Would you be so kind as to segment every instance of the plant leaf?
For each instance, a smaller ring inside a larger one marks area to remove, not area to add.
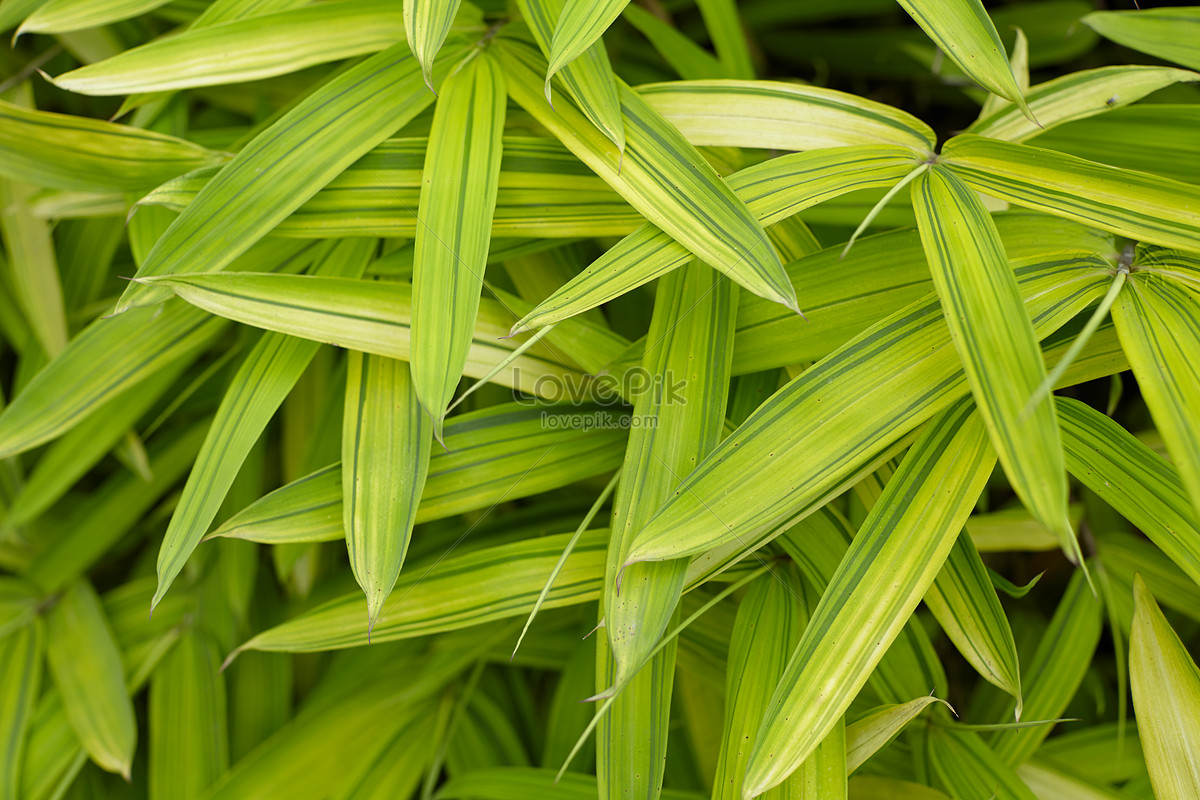
[[[370,636],[374,644],[464,628],[511,617],[527,616],[571,534],[565,533],[486,548],[467,554],[443,558],[428,566],[414,565],[400,577]],[[353,591],[253,637],[237,650],[307,652],[360,646],[367,644],[367,633],[361,623],[361,594]],[[583,534],[543,605],[543,610],[594,601],[599,597],[608,530],[598,529]],[[464,584],[473,587],[470,593],[462,591]]]
[[[994,463],[984,424],[969,401],[962,400],[932,420],[905,457],[859,531],[821,599],[775,691],[758,732],[746,770],[743,797],[753,797],[778,784],[804,762],[846,709],[933,581],[986,482]]]
[[[630,0],[564,0],[556,20],[545,76],[545,92],[548,101],[550,96],[550,81],[553,76],[596,44],[605,30],[615,21]]]
[[[129,781],[137,734],[132,703],[126,689],[120,653],[111,628],[95,592],[86,580],[81,580],[64,593],[47,617],[46,651],[50,672],[63,699],[63,705],[72,728],[92,760],[103,769],[121,774]]]
[[[944,702],[934,697],[921,697],[902,704],[888,705],[861,718],[846,727],[847,773],[852,773],[895,738],[909,722],[916,718],[924,709],[935,703]]]
[[[403,0],[403,14],[404,30],[411,50],[421,67],[423,79],[430,91],[434,91],[433,70],[435,59],[450,32],[454,20],[459,8],[460,0]]]
[[[1059,125],[1101,114],[1136,101],[1147,95],[1178,82],[1194,82],[1200,79],[1196,73],[1165,67],[1131,66],[1115,66],[1075,72],[1038,85],[1026,93],[1030,111],[1036,116],[1038,124],[1033,124],[1014,106],[1006,105],[972,124],[965,132],[1015,142],[1023,142]]]
[[[498,62],[485,52],[460,66],[444,81],[433,119],[430,140],[444,144],[427,150],[418,212],[421,223],[416,232],[412,306],[411,381],[421,405],[432,418],[434,434],[441,440],[442,420],[460,380],[472,342],[486,263],[500,167],[501,139],[505,117],[505,81]]]
[[[152,602],[152,608],[161,600],[214,520],[249,452],[315,355],[319,346],[317,342],[270,332],[262,336],[248,354],[231,381],[169,523],[159,550],[157,565],[159,584]],[[361,275],[375,247],[374,239],[345,240],[330,250],[313,271],[320,275]]]
[[[899,109],[847,93],[821,87],[770,81],[703,80],[640,85],[637,94],[695,145],[770,148],[784,150],[810,150],[840,146],[891,145],[908,148],[921,157],[929,156],[937,139],[927,124]],[[749,117],[755,120],[753,127],[744,124]]]
[[[915,427],[969,391],[936,297],[927,297],[878,322],[810,368],[766,401],[683,481],[677,492],[638,533],[627,561],[652,560],[698,554],[727,543],[741,551],[755,547],[788,520],[812,511],[806,507]],[[1065,259],[1032,260],[1016,267],[1017,280],[1038,336],[1045,336],[1102,294],[1109,281],[1096,266],[1107,261],[1081,261],[1073,254]],[[750,508],[733,488],[750,482],[756,487],[757,502]]]
[[[350,352],[342,438],[344,525],[351,566],[368,602],[368,637],[390,592],[403,563],[429,465],[433,426],[420,407],[406,361]]]
[[[798,311],[794,291],[759,221],[685,138],[622,82],[617,85],[625,124],[626,148],[620,160],[613,160],[608,141],[592,127],[570,98],[561,98],[553,109],[539,91],[538,71],[543,59],[532,47],[509,36],[497,39],[497,46],[504,66],[510,95],[638,211],[708,265],[723,272],[754,293]]]
[[[1026,115],[1031,115],[1015,78],[996,29],[980,0],[899,0],[900,4],[941,50],[948,56],[971,78],[994,94],[1005,98],[1016,104]]]
[[[43,622],[35,618],[14,630],[0,635],[0,800],[17,800],[25,742],[39,694],[42,672]]]
[[[353,67],[309,95],[247,145],[204,189],[158,240],[137,273],[137,277],[221,270],[348,166],[421,111],[433,100],[421,81],[419,67],[403,41]],[[134,282],[117,303],[117,311],[161,301],[169,295],[165,287],[148,287]]]
[[[221,162],[224,156],[187,141],[162,134],[98,120],[28,109],[0,100],[0,175],[36,185],[83,192],[128,192],[144,191],[188,171]]]
[[[966,134],[952,138],[943,148],[940,163],[972,187],[991,196],[1029,208],[1064,217],[1139,240],[1190,250],[1200,250],[1200,187],[1139,172],[1115,168],[1044,149]]]
[[[194,628],[185,631],[154,673],[149,692],[149,754],[148,785],[151,798],[195,798],[228,768],[229,756],[225,679],[219,668],[220,661],[216,644],[208,634]]]
[[[1190,655],[1159,609],[1139,575],[1134,578],[1134,617],[1130,641],[1130,679],[1141,742],[1155,797],[1169,800],[1193,796],[1200,785],[1200,673]]]
[[[1200,10],[1186,8],[1160,8],[1132,11],[1097,11],[1083,17],[1082,21],[1102,36],[1126,47],[1195,69],[1200,69],[1200,47],[1197,42],[1200,31]]]
[[[1135,270],[1113,306],[1112,314],[1123,348],[1128,356],[1141,393],[1197,511],[1200,516],[1200,366],[1195,355],[1200,351],[1200,296],[1177,283],[1154,273],[1141,275]]]
[[[406,360],[410,359],[411,288],[407,283],[310,276],[251,274],[212,274],[153,278],[152,282],[168,288],[202,309],[242,323],[381,356]],[[533,394],[541,393],[552,401],[571,389],[580,390],[588,379],[558,352],[539,343],[512,362],[511,367],[494,376],[494,381]],[[464,372],[468,377],[482,377],[520,345],[520,339],[503,339],[513,315],[496,302],[483,298]]]
[[[576,58],[557,73],[559,80],[582,111],[601,132],[623,153],[625,147],[624,128],[615,76],[603,43],[598,41],[587,48]],[[543,55],[549,58],[556,25],[566,4],[566,0],[517,0],[517,5]]]
[[[924,597],[924,601],[952,643],[981,676],[1016,699],[1015,718],[1019,721],[1021,714],[1021,681],[1016,647],[1010,626],[985,567],[968,534],[964,530],[958,537],[941,570]]]
[[[928,751],[933,770],[953,796],[965,800],[1035,800],[1035,795],[1021,780],[1011,767],[1007,765],[992,751],[978,734],[970,731],[956,731],[932,727],[929,733]]]
[[[1016,494],[1035,517],[1058,536],[1064,551],[1077,564],[1082,558],[1067,516],[1067,480],[1052,398],[1048,394],[1031,407],[1030,403],[1046,375],[1034,332],[994,223],[976,194],[952,174],[934,168],[913,181],[912,195],[922,242],[928,259],[933,280],[975,401],[986,423],[1000,463]]]

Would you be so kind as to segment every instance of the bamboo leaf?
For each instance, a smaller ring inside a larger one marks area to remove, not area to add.
[[[785,522],[812,511],[806,507],[924,421],[969,391],[936,297],[914,303],[873,326],[800,375],[763,404],[685,479],[675,494],[636,536],[628,561],[665,559],[697,554],[726,543],[742,551],[756,546]],[[1108,264],[1097,258],[1090,267],[1073,255],[1064,261],[1032,259],[1014,270],[1037,335],[1045,336],[1102,294],[1108,282],[1098,266]],[[757,502],[749,508],[732,488],[751,482],[756,488]]]
[[[1154,92],[1178,82],[1194,82],[1200,79],[1196,73],[1164,67],[1118,66],[1074,72],[1033,87],[1026,95],[1030,111],[1037,117],[1038,125],[1033,124],[1015,106],[1007,105],[982,118],[968,128],[968,133],[1015,142],[1023,142],[1059,125],[1095,116],[1136,101]]]
[[[721,744],[713,792],[713,800],[742,800],[742,781],[754,736],[771,693],[782,675],[789,656],[800,638],[807,616],[799,595],[803,589],[785,567],[755,580],[739,604],[730,644],[725,676],[726,684],[726,703]]]
[[[157,562],[159,585],[152,602],[152,608],[161,600],[214,520],[251,448],[315,355],[319,346],[316,342],[276,333],[266,333],[253,347],[231,381],[164,535]],[[364,270],[375,246],[374,240],[346,240],[332,248],[314,269],[314,274],[360,276]]]
[[[1033,720],[1052,720],[1060,717],[1077,691],[1092,660],[1101,632],[1101,606],[1085,579],[1083,572],[1076,570],[1053,617],[1023,675],[1022,686],[1024,695],[1023,716]],[[998,758],[1010,767],[1015,767],[1030,757],[1051,731],[1051,726],[1041,725],[994,731],[988,739],[988,745]],[[1015,711],[1016,701],[1011,701],[1008,709]]]
[[[1122,346],[1128,356],[1142,394],[1196,510],[1200,515],[1200,369],[1195,354],[1200,351],[1200,296],[1175,282],[1154,273],[1140,276],[1136,270],[1117,299],[1112,311]]]
[[[935,728],[930,730],[928,750],[933,770],[955,799],[972,800],[1035,800],[1034,794],[1021,780],[1011,767],[1007,765],[992,751],[978,734],[970,731],[955,731]]]
[[[423,110],[432,99],[421,80],[419,67],[403,41],[346,71],[303,100],[247,145],[216,176],[159,239],[136,274],[138,278],[168,274],[217,271],[224,268],[349,165]],[[170,294],[165,287],[147,287],[135,283],[121,296],[117,311],[161,301]]]
[[[758,731],[746,771],[743,797],[753,797],[781,782],[802,764],[845,711],[936,576],[980,493],[994,464],[984,423],[965,399],[933,419],[912,447],[860,529],[815,611],[780,681]]]
[[[430,91],[434,91],[433,70],[435,59],[450,32],[454,20],[460,5],[460,0],[404,0],[403,5],[404,30],[411,50],[421,67],[423,79]]]
[[[895,738],[907,724],[917,717],[924,709],[935,703],[945,702],[933,697],[921,697],[905,703],[887,706],[865,716],[846,727],[846,772],[852,773]]]
[[[1138,528],[1196,583],[1200,586],[1200,525],[1178,470],[1111,419],[1075,400],[1063,399],[1057,404],[1068,468],[1074,476]]]
[[[192,629],[184,632],[156,670],[151,681],[149,703],[149,756],[148,785],[151,798],[193,798],[198,796],[228,768],[229,748],[226,708],[225,678],[219,670],[220,661],[215,641],[202,631]]]
[[[450,556],[427,566],[415,565],[401,575],[370,636],[374,644],[464,628],[516,616],[527,616],[571,533],[565,533],[486,548],[468,554]],[[304,652],[361,646],[367,643],[366,631],[361,623],[361,594],[353,591],[251,638],[237,650]],[[588,531],[577,544],[543,606],[543,610],[594,601],[599,597],[608,530]],[[464,584],[473,587],[470,593],[461,591]]]
[[[683,79],[688,80],[729,77],[723,65],[710,53],[679,30],[640,6],[631,3],[625,7],[622,17],[642,34],[662,57]]]
[[[615,21],[630,0],[600,0],[594,3],[583,0],[564,0],[556,20],[545,75],[545,93],[548,101],[550,97],[550,81],[553,76],[596,44],[605,30]]]
[[[0,577],[0,640],[31,622],[38,616],[38,607],[42,598],[37,586],[21,578],[5,575]]]
[[[28,109],[0,100],[0,175],[36,185],[83,192],[127,192],[144,191],[188,171],[221,162],[224,156],[182,139],[104,121]]]
[[[771,148],[783,150],[809,150],[840,146],[891,145],[908,148],[921,158],[932,152],[936,138],[928,125],[903,111],[847,93],[820,87],[769,81],[704,80],[651,84],[638,87],[638,94],[695,145]],[[755,126],[744,125],[746,118],[754,118]]]
[[[862,146],[785,155],[736,173],[727,179],[728,183],[763,225],[772,225],[807,207],[854,190],[888,186],[912,169],[911,155],[896,147]],[[689,262],[693,257],[686,248],[652,225],[646,224],[624,238],[588,267],[548,297],[514,326],[514,330],[524,330],[554,323],[583,312],[622,295]],[[800,274],[790,273],[790,280],[801,278]]]
[[[23,753],[35,706],[38,699],[42,673],[43,624],[40,619],[32,619],[21,627],[0,636],[0,800],[18,800]]]
[[[973,188],[990,195],[1031,209],[1040,210],[1139,240],[1187,250],[1200,250],[1200,187],[1138,172],[1115,168],[1043,149],[966,134],[952,138],[942,149],[941,163]]]
[[[312,276],[233,274],[154,277],[149,281],[172,289],[184,299],[205,310],[245,324],[363,352],[407,361],[410,356],[412,290],[407,283]],[[495,381],[554,401],[570,389],[580,390],[588,382],[585,376],[558,351],[539,344],[511,363],[511,367],[494,376]],[[470,377],[483,377],[522,343],[520,339],[504,339],[513,315],[496,302],[483,299],[463,373]]]
[[[1017,652],[1011,629],[985,567],[968,534],[964,531],[958,537],[940,572],[923,599],[955,647],[981,676],[1016,699],[1015,717],[1019,722],[1021,715],[1021,682]]]
[[[994,224],[975,193],[953,175],[936,168],[916,178],[912,191],[919,229],[933,279],[972,393],[985,421],[1000,462],[1016,494],[1041,523],[1055,532],[1069,558],[1078,563],[1082,556],[1067,517],[1067,480],[1052,398],[1047,395],[1030,408],[1031,399],[1046,377],[1033,326],[1023,306],[1019,291]]]
[[[32,187],[0,179],[0,235],[10,261],[0,274],[12,288],[13,298],[22,312],[42,352],[50,359],[65,349],[68,337],[67,324],[59,272],[51,236],[51,226],[45,221],[31,215],[27,200]]]
[[[1155,796],[1164,800],[1195,796],[1200,784],[1200,674],[1188,652],[1161,612],[1140,577],[1134,577],[1134,618],[1130,642],[1130,680],[1139,726],[1139,733]]]
[[[347,547],[353,572],[368,601],[368,639],[402,566],[428,470],[433,427],[419,405],[407,362],[350,352],[342,441],[344,516]]]
[[[505,71],[510,95],[648,220],[691,251],[697,257],[755,293],[797,311],[795,293],[760,223],[694,148],[673,127],[624,84],[617,84],[625,125],[626,149],[620,159],[613,159],[608,141],[586,123],[584,115],[569,98],[561,98],[553,109],[541,94],[537,77],[542,59],[533,48],[513,38],[499,38],[497,45]]]
[[[416,233],[412,317],[412,385],[426,412],[432,417],[434,434],[441,439],[442,419],[458,384],[471,347],[486,262],[500,168],[501,138],[505,116],[505,80],[497,61],[485,53],[462,65],[445,80],[434,114],[430,138],[445,145],[427,150],[418,212],[422,223]]]
[[[82,94],[103,96],[174,90],[258,80],[299,70],[305,67],[381,51],[405,36],[400,9],[379,0],[339,0],[330,3],[287,9],[206,26],[195,26],[178,36],[157,40],[122,52],[114,57],[61,74],[53,82],[62,89]]]
[[[1098,11],[1087,15],[1081,20],[1102,36],[1124,46],[1195,69],[1200,69],[1200,48],[1196,44],[1200,30],[1200,10],[1186,8],[1160,8],[1132,11]]]
[[[120,653],[111,628],[95,592],[86,581],[80,581],[70,588],[58,601],[47,617],[47,656],[50,672],[63,699],[63,704],[72,729],[93,761],[107,771],[119,773],[129,780],[137,733],[132,704],[126,690]]]
[[[577,105],[595,126],[623,153],[625,145],[624,128],[615,76],[603,43],[598,41],[582,51],[580,55],[557,73],[560,81]],[[565,0],[518,0],[517,5],[537,44],[544,56],[550,57],[555,27],[566,4]]]
[[[50,0],[34,10],[17,29],[16,37],[26,33],[65,33],[93,28],[130,18],[155,9],[163,5],[168,0],[102,0],[98,2],[86,0]]]
[[[1026,115],[1032,116],[1007,60],[1003,46],[993,24],[980,0],[899,0],[901,5],[941,50],[948,56],[971,78],[994,94],[1005,98],[1016,104]]]

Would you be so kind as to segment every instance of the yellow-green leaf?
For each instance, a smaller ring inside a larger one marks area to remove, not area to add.
[[[1104,37],[1124,46],[1195,69],[1200,69],[1200,9],[1184,7],[1180,8],[1154,8],[1143,10],[1117,11],[1097,11],[1083,17],[1082,21]]]
[[[93,761],[103,769],[121,774],[129,781],[137,734],[133,706],[126,689],[120,652],[99,599],[89,583],[83,579],[62,595],[47,617],[47,656],[50,672],[59,691],[72,729]]]
[[[0,635],[0,800],[18,800],[23,753],[35,706],[38,700],[42,671],[43,623],[35,618],[13,631]]]
[[[1167,800],[1193,798],[1200,794],[1200,672],[1190,654],[1163,615],[1141,578],[1137,575],[1134,582],[1134,617],[1130,641],[1130,680],[1140,739],[1156,798]]]
[[[428,470],[433,426],[418,401],[407,363],[399,360],[350,352],[342,436],[344,524],[351,567],[367,598],[368,636],[396,580],[404,560]]]
[[[415,243],[411,345],[412,385],[427,414],[432,417],[435,435],[441,439],[442,419],[460,381],[472,342],[486,263],[496,199],[506,98],[504,77],[498,62],[485,52],[459,66],[445,81],[433,117],[431,140],[442,144],[427,151],[423,172]]]

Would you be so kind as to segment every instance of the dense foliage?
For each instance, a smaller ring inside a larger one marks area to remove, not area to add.
[[[512,0],[1,0],[0,126],[0,798],[242,799],[926,798],[1088,800],[1200,798],[1200,674],[1188,650],[1200,637],[1200,73],[1200,8],[1101,10],[1085,0],[1032,0],[987,8],[970,0]]]

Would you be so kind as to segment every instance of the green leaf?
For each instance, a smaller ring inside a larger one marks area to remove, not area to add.
[[[422,225],[416,230],[412,312],[412,385],[426,412],[432,417],[434,434],[441,439],[442,421],[459,382],[472,343],[495,208],[505,110],[505,81],[498,62],[485,52],[458,67],[444,82],[434,114],[430,139],[444,145],[427,150],[418,212]]]
[[[1164,800],[1193,797],[1200,786],[1200,672],[1187,650],[1163,615],[1140,577],[1134,577],[1134,618],[1130,642],[1130,678],[1140,737],[1155,796]]]
[[[2,574],[0,578],[0,639],[29,624],[37,617],[42,598],[37,586],[21,578]]]
[[[395,4],[376,0],[338,0],[334,2],[279,11],[191,29],[177,36],[157,40],[124,51],[108,59],[61,74],[52,82],[64,90],[81,94],[105,96],[164,91],[253,81],[297,71],[310,66],[380,51],[404,37],[401,15]]]
[[[26,739],[39,693],[42,670],[43,622],[35,618],[16,629],[0,636],[0,800],[18,800],[23,755]]]
[[[966,531],[959,535],[938,576],[924,597],[924,601],[952,643],[981,676],[1016,699],[1015,719],[1019,720],[1021,715],[1021,681],[1016,647],[1009,624],[985,567]]]
[[[987,745],[977,733],[966,731],[955,731],[933,727],[929,733],[928,752],[933,771],[954,797],[963,800],[1035,800],[1035,796],[1009,765],[1005,764]]]
[[[316,342],[275,333],[267,333],[260,338],[232,378],[164,535],[157,562],[159,585],[152,602],[152,607],[161,600],[214,520],[249,452],[315,355],[319,346]],[[320,275],[361,275],[375,247],[374,239],[345,240],[328,251],[313,271]]]
[[[880,321],[807,370],[763,404],[707,458],[699,464],[635,539],[628,561],[665,559],[698,554],[719,545],[735,545],[739,551],[755,547],[787,521],[811,512],[811,504],[930,417],[969,392],[937,299],[929,296]],[[1016,265],[1017,279],[1038,336],[1045,336],[1102,294],[1109,281],[1097,267],[1103,260],[1080,260],[1075,253]],[[733,488],[749,483],[756,487],[756,504],[745,504]]]
[[[1135,263],[1134,271],[1111,311],[1123,347],[1128,356],[1141,393],[1197,511],[1200,516],[1200,367],[1196,356],[1200,349],[1200,295],[1154,272],[1141,276]]]
[[[658,288],[642,367],[649,383],[634,399],[634,412],[621,480],[615,496],[607,576],[615,590],[606,593],[604,608],[605,628],[615,664],[614,684],[620,684],[641,665],[665,631],[681,592],[688,563],[686,559],[621,567],[634,536],[674,490],[683,476],[715,447],[723,433],[730,374],[737,293],[731,282],[696,262],[666,277]]]
[[[713,792],[713,800],[741,800],[743,777],[753,738],[773,690],[783,673],[788,659],[800,638],[807,616],[801,597],[802,587],[785,567],[754,580],[739,604],[730,644],[725,674],[726,701],[720,751]]]
[[[589,430],[571,423],[581,414],[590,415],[602,409],[595,406],[520,407],[513,404],[505,404],[451,418],[445,427],[445,448],[434,448],[416,519],[417,524],[488,507],[505,500],[514,500],[572,483],[619,467],[625,448],[628,419],[614,413],[608,418],[612,424]],[[344,537],[341,465],[333,465],[301,478],[269,494],[229,519],[210,536],[224,536],[274,544],[336,540]]]
[[[552,77],[599,42],[601,35],[619,16],[630,0],[564,0],[557,17],[549,53],[546,57],[549,63],[545,71],[545,92],[548,102],[550,98],[550,82]]]
[[[606,184],[557,141],[547,137],[507,136],[503,141],[496,209],[492,219],[492,237],[562,237],[624,235],[644,224],[643,218]],[[414,237],[420,228],[417,211],[428,139],[404,138],[385,141],[351,165],[287,217],[271,232],[276,235],[305,238],[356,236]],[[160,205],[176,210],[186,209],[217,171],[207,167],[161,185],[138,203]],[[488,261],[502,260],[503,252],[493,249]],[[537,205],[538,215],[530,215],[530,205]]]
[[[1038,124],[1033,124],[1015,106],[1007,105],[975,122],[967,129],[967,133],[1016,142],[1025,141],[1059,125],[1101,114],[1136,101],[1154,92],[1178,82],[1194,82],[1200,79],[1196,73],[1164,67],[1134,66],[1117,66],[1074,72],[1033,87],[1026,95],[1030,111],[1036,116]]]
[[[801,765],[842,715],[935,578],[982,489],[994,464],[985,427],[971,404],[964,399],[931,421],[904,459],[860,529],[815,611],[774,693],[756,737],[746,772],[743,797],[753,797],[778,784]]]
[[[755,71],[738,7],[733,0],[698,0],[697,4],[717,55],[726,70],[728,77],[738,79],[754,79]]]
[[[650,222],[672,237],[705,263],[726,274],[751,291],[797,311],[795,293],[759,221],[684,137],[622,82],[617,85],[625,124],[626,148],[623,155],[614,160],[608,141],[586,122],[585,116],[569,98],[560,98],[553,109],[539,91],[538,71],[543,59],[530,45],[506,36],[496,40],[511,96]]]
[[[407,362],[350,352],[342,438],[344,517],[347,547],[353,572],[368,601],[368,638],[403,564],[429,466],[433,427],[419,404]]]
[[[1115,168],[1044,149],[965,134],[946,142],[939,162],[973,188],[991,196],[1029,208],[1064,217],[1138,240],[1189,250],[1200,250],[1200,187],[1147,174]]]
[[[805,208],[854,190],[889,186],[912,170],[912,156],[897,147],[861,146],[788,154],[731,175],[726,181],[763,225],[772,225]],[[606,251],[602,256],[544,300],[514,326],[513,330],[523,330],[555,323],[605,303],[689,262],[693,257],[689,251],[653,225],[645,224]],[[805,274],[789,270],[789,280],[807,279]],[[787,320],[795,315],[781,314]]]
[[[137,273],[137,277],[222,270],[349,165],[419,113],[433,100],[421,80],[419,67],[403,41],[349,69],[308,96],[248,144],[218,174],[158,240]],[[148,287],[135,283],[122,295],[116,310],[159,302],[169,295],[165,287]]]
[[[94,28],[140,15],[164,5],[167,0],[50,0],[34,11],[17,29],[16,37],[26,33],[64,33]]]
[[[67,345],[68,333],[59,272],[48,222],[32,216],[27,201],[33,187],[0,179],[0,235],[10,261],[7,265],[0,263],[0,275],[12,288],[12,294],[42,352],[50,359],[59,354]]]
[[[95,592],[83,579],[63,594],[47,616],[47,660],[72,729],[94,762],[107,771],[119,773],[129,780],[137,733],[132,703],[126,689],[120,653],[111,628]]]
[[[141,192],[191,170],[220,162],[224,156],[187,141],[157,133],[99,120],[27,109],[0,100],[0,175],[36,185],[83,192]]]
[[[623,153],[625,146],[624,122],[622,118],[616,78],[603,43],[598,41],[594,43],[558,72],[559,80],[589,120]],[[565,0],[517,0],[517,6],[544,56],[549,58],[556,24],[566,4]]]
[[[571,533],[565,533],[481,549],[472,553],[445,557],[424,568],[415,564],[400,577],[370,636],[373,644],[455,630],[517,616],[527,616]],[[361,646],[367,644],[367,633],[361,622],[361,592],[351,592],[253,637],[237,650],[305,652]],[[543,610],[594,601],[599,598],[608,530],[590,530],[578,542],[544,604]],[[464,592],[462,586],[471,586],[471,592]]]
[[[1200,68],[1200,9],[1185,8],[1160,8],[1132,11],[1099,11],[1086,15],[1081,21],[1103,36],[1126,47],[1195,69]]]
[[[531,798],[549,798],[553,800],[593,800],[599,795],[595,777],[570,771],[557,778],[554,770],[525,767],[509,767],[505,766],[474,769],[452,777],[438,789],[434,797],[438,800],[527,800]],[[668,789],[661,793],[662,800],[697,800],[694,793]]]
[[[675,27],[638,5],[630,4],[624,9],[622,17],[642,34],[670,66],[685,80],[728,77],[724,66],[710,53]]]
[[[903,111],[855,95],[821,87],[770,81],[709,80],[705,81],[679,81],[638,86],[638,95],[695,145],[767,148],[785,150],[806,150],[855,145],[893,145],[908,148],[921,158],[931,154],[937,137],[924,122]],[[746,125],[746,119],[754,119],[754,126]]]
[[[1024,699],[1023,716],[1032,720],[1051,720],[1060,718],[1075,695],[1093,658],[1101,631],[1101,604],[1089,587],[1082,570],[1076,570],[1055,613],[1022,677]],[[1008,766],[1015,767],[1030,757],[1053,729],[1049,724],[994,731],[987,740],[991,750]],[[1008,704],[1008,711],[1015,714],[1016,700]]]
[[[886,706],[859,719],[846,727],[846,772],[852,773],[895,738],[907,724],[917,717],[924,709],[935,703],[944,702],[934,697],[921,697],[905,703]]]
[[[151,798],[179,798],[187,800],[198,796],[229,767],[229,748],[226,709],[225,677],[219,670],[220,662],[216,643],[203,631],[193,628],[183,632],[178,641],[155,671],[149,691],[149,754],[148,785]]]
[[[980,0],[899,0],[900,4],[941,50],[948,56],[971,78],[994,94],[1005,98],[1016,104],[1027,115],[1031,115],[1005,54],[1003,46],[993,24]]]
[[[1052,398],[1048,394],[1031,406],[1035,392],[1046,378],[1034,330],[995,227],[977,195],[951,173],[935,168],[917,177],[911,190],[920,233],[937,292],[972,393],[988,429],[1000,463],[1016,493],[1031,513],[1058,536],[1064,551],[1077,564],[1082,558],[1067,516],[1067,480]]]
[[[184,299],[205,310],[245,324],[381,356],[409,361],[410,354],[412,289],[407,283],[310,276],[251,274],[210,274],[154,278],[149,281],[172,289]],[[554,400],[584,387],[588,378],[556,350],[541,343],[527,351],[492,379],[497,383]],[[482,299],[464,372],[468,377],[483,377],[523,342],[520,338],[503,339],[514,316],[496,301]]]
[[[1200,586],[1200,527],[1197,523],[1197,516],[1177,469],[1111,419],[1078,401],[1064,398],[1057,403],[1068,469],[1076,478],[1138,528],[1196,583]]]
[[[403,15],[404,29],[411,51],[421,66],[423,79],[430,91],[434,91],[433,76],[434,63],[437,55],[449,34],[460,5],[460,0],[403,0]]]

